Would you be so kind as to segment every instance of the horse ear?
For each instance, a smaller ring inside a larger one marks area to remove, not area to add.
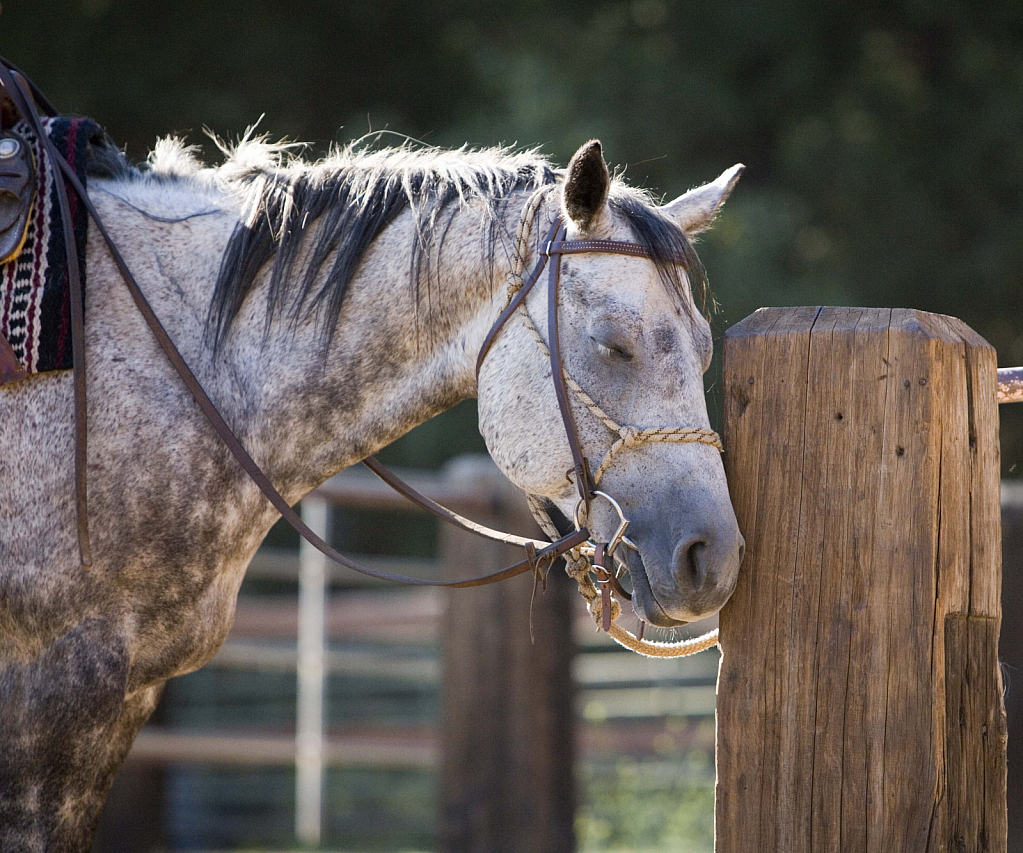
[[[602,155],[601,143],[597,140],[591,140],[579,148],[572,158],[566,171],[566,176],[563,187],[563,202],[565,213],[582,232],[588,231],[597,220],[604,209],[607,201],[610,185],[610,176]]]
[[[709,228],[721,207],[730,194],[745,168],[742,164],[737,164],[721,174],[715,181],[689,191],[671,202],[662,206],[660,211],[675,221],[685,233],[690,235],[697,234]]]

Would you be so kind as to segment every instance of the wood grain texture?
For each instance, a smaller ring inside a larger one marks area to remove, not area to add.
[[[954,761],[949,749],[950,679],[958,686],[968,666],[989,668],[978,701],[987,720],[1002,713],[996,659],[949,653],[946,616],[997,618],[1000,576],[998,455],[994,352],[958,320],[902,309],[802,308],[761,310],[727,332],[725,347],[725,459],[733,500],[748,552],[734,596],[721,614],[722,659],[718,693],[716,851],[736,852],[1005,850],[1004,829],[998,830],[998,801],[1004,826],[1004,772],[999,790],[997,768],[984,775],[986,788],[963,782],[963,768],[992,765],[995,747],[964,739]],[[985,838],[986,847],[951,847],[954,813],[973,828],[981,814],[984,831],[959,832],[955,837]],[[954,806],[949,785],[972,803],[979,797],[985,806]]]
[[[751,552],[748,543],[742,579],[721,619],[728,621],[737,645],[742,647],[749,667],[763,677],[751,680],[743,669],[722,665],[719,677],[718,731],[744,731],[745,742],[717,738],[716,811],[745,815],[744,821],[715,821],[718,850],[760,850],[779,841],[779,786],[785,783],[775,770],[791,760],[785,753],[778,710],[789,669],[786,615],[796,551],[801,489],[800,466],[810,333],[819,308],[787,310],[767,309],[757,313],[748,335],[727,339],[726,346],[738,343],[746,356],[725,384],[725,456],[754,473],[749,479],[734,479],[736,489],[744,491],[741,499],[733,492],[740,526],[749,541],[752,535],[761,547]],[[760,752],[756,762],[744,759],[750,743]],[[766,566],[777,566],[777,572],[767,572]]]
[[[533,598],[531,574],[481,588],[446,591],[447,607],[442,629],[443,661],[441,732],[441,822],[438,849],[444,853],[518,853],[529,850],[569,853],[575,850],[573,700],[571,668],[574,646],[571,631],[575,584],[556,568],[551,573],[546,593],[538,589]],[[528,535],[539,535],[521,496],[487,459],[452,473],[491,493],[492,515],[477,517],[482,523]],[[515,562],[517,550],[443,526],[440,554],[453,578]]]
[[[997,617],[954,614],[946,617],[945,626],[947,717],[946,728],[948,771],[948,848],[951,852],[1002,850],[1006,848],[1007,820],[1005,803],[1007,727],[1002,704],[1002,686],[997,656],[999,621]]]
[[[1002,498],[1002,548],[1003,560],[1002,615],[999,639],[999,657],[1006,682],[1005,706],[1009,735],[1007,751],[1008,836],[1010,852],[1018,853],[1023,841],[1023,691],[1019,687],[1019,679],[1023,669],[1023,481],[1003,481]]]

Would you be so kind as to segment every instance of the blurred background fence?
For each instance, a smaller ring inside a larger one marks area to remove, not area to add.
[[[674,661],[651,661],[624,651],[597,634],[568,578],[553,572],[548,591],[533,601],[528,577],[484,590],[437,590],[388,586],[327,567],[323,630],[323,794],[317,826],[327,850],[466,850],[467,835],[498,840],[490,850],[568,850],[573,840],[551,841],[567,815],[582,851],[711,851],[716,651]],[[157,713],[136,742],[103,813],[93,853],[142,853],[160,850],[294,849],[300,846],[295,774],[299,709],[299,550],[273,544],[259,551],[242,588],[234,630],[215,659],[196,673],[171,681]],[[1012,481],[1002,482],[1004,609],[1001,649],[1010,734],[1023,727],[1023,525],[1023,487]],[[414,487],[484,521],[528,533],[530,522],[521,502],[486,458],[461,457],[441,472],[406,471]],[[456,531],[444,532],[435,557],[397,555],[393,527],[361,561],[426,577],[462,576],[502,565],[503,550]],[[408,509],[367,471],[349,469],[311,496],[331,506],[334,540],[347,517],[369,508],[402,518]],[[1023,749],[1018,736],[1009,737],[1009,853],[1023,853]],[[523,846],[532,830],[546,841]]]
[[[242,587],[234,629],[218,655],[199,672],[171,681],[158,712],[139,737],[104,812],[94,852],[293,847],[304,841],[342,850],[573,850],[577,832],[581,849],[708,850],[712,844],[713,730],[716,652],[670,662],[641,659],[598,636],[570,580],[554,572],[547,590],[533,592],[529,576],[480,590],[401,589],[326,567],[324,607],[317,607],[317,575],[307,564],[322,561],[294,548],[268,545],[259,552]],[[529,534],[532,524],[522,499],[485,456],[460,457],[440,472],[408,471],[413,487],[485,522]],[[435,557],[394,554],[400,528],[384,526],[374,552],[357,558],[390,569],[438,579],[490,571],[507,562],[512,551],[455,531],[443,531]],[[334,535],[358,512],[407,513],[407,505],[367,471],[352,468],[329,481],[302,504],[306,517],[330,520]],[[317,704],[316,670],[323,667],[322,814],[316,786],[301,782],[303,717],[308,737],[309,702]],[[322,635],[322,659],[314,642],[303,649],[299,635]]]

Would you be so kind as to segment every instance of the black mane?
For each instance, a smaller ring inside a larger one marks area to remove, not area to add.
[[[499,250],[507,250],[510,239],[499,230],[504,207],[516,192],[554,185],[559,176],[545,160],[534,153],[400,148],[377,150],[346,147],[320,163],[286,162],[287,148],[249,140],[228,154],[228,162],[215,170],[195,168],[193,174],[210,176],[246,197],[243,220],[236,226],[223,256],[209,311],[207,328],[215,349],[222,344],[264,264],[271,263],[266,330],[277,317],[297,321],[314,315],[323,328],[325,352],[332,339],[346,292],[363,255],[376,237],[408,207],[414,211],[416,223],[410,248],[410,271],[416,298],[431,272],[431,257],[439,260],[445,233],[458,209],[469,201],[480,205],[484,228],[483,256],[492,265]],[[662,215],[644,192],[614,181],[608,203],[625,218],[636,240],[650,252],[667,289],[689,311],[685,268],[696,306],[705,314],[709,295],[704,269],[689,239],[674,222]],[[90,152],[90,175],[116,179],[185,179],[188,173],[164,169],[157,157],[139,169],[131,165],[112,142]],[[298,269],[298,250],[315,222],[317,228],[307,261]],[[175,163],[192,152],[181,144],[165,148]],[[317,275],[328,264],[326,277],[317,285]]]
[[[432,163],[422,153],[399,149],[395,164],[385,156],[354,157],[351,161],[265,171],[255,177],[245,220],[236,226],[223,257],[208,320],[215,347],[220,345],[263,266],[272,259],[268,297],[267,326],[279,315],[295,321],[313,314],[323,323],[325,346],[329,346],[347,289],[363,255],[375,238],[408,207],[414,211],[416,220],[410,255],[410,270],[417,296],[424,274],[428,278],[431,252],[439,256],[447,228],[463,201],[483,202],[484,254],[493,263],[502,206],[515,191],[554,183],[554,171],[540,160],[530,163],[498,163],[466,169]],[[296,270],[298,250],[314,222],[318,228],[307,262]],[[324,264],[330,265],[322,285],[315,281]]]

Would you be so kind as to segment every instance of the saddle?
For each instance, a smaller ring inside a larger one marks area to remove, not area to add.
[[[31,149],[23,137],[11,129],[21,116],[4,88],[0,85],[0,265],[15,261],[24,245],[28,230],[30,217],[38,186],[35,166]],[[0,332],[0,384],[24,378],[26,372],[5,336]],[[25,91],[31,91],[26,84]]]
[[[37,187],[36,172],[31,150],[25,139],[11,129],[20,117],[13,103],[1,85],[2,105],[0,109],[0,265],[7,263],[17,257],[24,243],[28,228],[29,218]]]

